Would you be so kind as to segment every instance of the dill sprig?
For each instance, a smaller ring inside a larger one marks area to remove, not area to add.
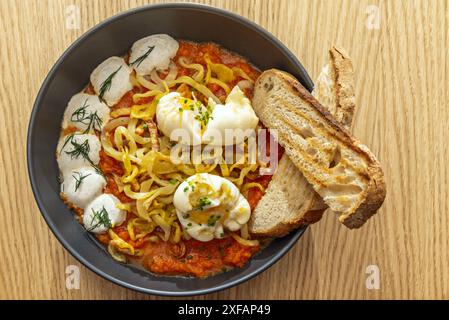
[[[97,113],[97,111],[96,111],[92,113],[88,116],[88,118],[89,122],[85,131],[83,132],[85,133],[89,132],[91,129],[99,131],[101,130],[101,126],[103,122],[102,119],[100,119]]]
[[[80,156],[82,157],[90,163],[93,164],[93,163],[89,156],[90,147],[89,142],[87,139],[82,143],[81,144],[72,138],[70,142],[73,147],[73,149],[69,151],[65,151],[66,153],[67,154],[71,156],[71,159],[76,159]]]
[[[129,64],[132,66],[136,64],[137,64],[136,67],[140,67],[139,66],[149,55],[153,50],[156,47],[154,46],[149,46],[147,51],[141,56],[137,58],[132,62]]]
[[[64,151],[65,146],[71,141],[73,140],[74,136],[73,132],[72,134],[68,135],[64,142],[63,146],[62,146],[61,151],[61,153],[63,149]]]
[[[85,109],[90,106],[87,103],[87,98],[84,103],[81,107],[74,111],[72,115],[71,116],[71,121],[74,122],[78,122],[83,124],[87,126],[85,131],[82,133],[88,133],[91,129],[99,131],[101,130],[101,126],[103,122],[99,117],[97,113],[97,111],[89,113]]]
[[[121,65],[120,67],[108,76],[103,82],[100,87],[99,98],[100,100],[104,101],[103,98],[104,94],[108,91],[110,90],[112,84],[112,80],[114,77],[122,67]]]
[[[76,180],[75,187],[75,193],[78,190],[82,183],[84,179],[91,175],[90,173],[86,175],[81,175],[83,174],[77,171],[71,176]]]
[[[86,110],[89,105],[87,103],[88,99],[85,99],[83,105],[74,111],[71,116],[71,121],[74,122],[79,122],[84,123],[84,122],[87,117],[86,112],[87,114]]]
[[[87,230],[91,231],[102,225],[108,228],[112,226],[111,220],[110,222],[109,216],[107,210],[103,207],[100,211],[95,211],[92,207],[92,211],[93,215],[92,218],[91,223],[96,223]]]

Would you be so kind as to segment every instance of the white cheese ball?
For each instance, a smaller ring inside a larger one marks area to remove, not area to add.
[[[82,167],[65,173],[63,177],[64,181],[61,185],[61,192],[66,196],[68,201],[79,208],[84,208],[95,198],[101,194],[103,189],[106,185],[106,181],[104,177],[97,172],[93,167]]]
[[[90,77],[91,82],[97,95],[100,96],[103,90],[102,98],[109,106],[113,106],[118,103],[125,93],[132,89],[132,84],[130,80],[130,74],[132,70],[126,63],[123,58],[113,56],[101,63],[92,73]]]
[[[236,231],[242,228],[248,221],[250,217],[251,210],[248,202],[233,183],[222,177],[206,173],[202,173],[191,176],[179,185],[174,195],[173,201],[177,214],[179,220],[184,230],[193,238],[200,241],[206,242],[216,238],[223,238],[225,229],[231,231]]]
[[[180,44],[174,39],[168,35],[164,34],[156,34],[141,39],[135,42],[132,47],[129,62],[130,64],[135,70],[138,75],[149,75],[154,69],[159,70],[165,70],[168,68],[170,61],[176,54]]]
[[[83,132],[87,130],[90,132],[96,130],[100,131],[109,119],[109,107],[98,98],[98,96],[92,95],[85,93],[78,93],[71,98],[64,113],[63,128],[70,126],[73,126]]]
[[[61,137],[57,147],[57,161],[60,169],[63,173],[69,171],[82,167],[98,165],[100,158],[99,153],[101,149],[101,144],[99,139],[96,135],[90,134],[79,134],[75,133]]]
[[[83,223],[86,229],[90,232],[98,234],[105,233],[108,229],[119,225],[125,221],[126,217],[126,212],[116,207],[121,203],[114,195],[110,194],[102,194],[96,198],[85,208],[83,218]]]

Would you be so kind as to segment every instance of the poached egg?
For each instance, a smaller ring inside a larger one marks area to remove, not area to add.
[[[241,143],[245,137],[240,134],[246,130],[254,130],[257,126],[259,120],[255,113],[249,100],[238,86],[235,86],[228,95],[224,104],[217,104],[211,99],[209,99],[209,104],[212,108],[212,112],[210,120],[203,134],[203,141],[208,144],[216,146],[221,145],[231,145]],[[225,139],[226,135],[225,136],[226,129],[231,135],[231,139]],[[222,139],[216,139],[216,133]]]
[[[239,144],[246,138],[241,133],[247,130],[255,130],[259,120],[254,111],[249,100],[238,86],[235,86],[226,98],[225,104],[218,104],[209,98],[208,106],[204,106],[201,102],[182,97],[179,92],[172,92],[162,97],[159,101],[156,110],[156,115],[158,127],[164,135],[175,141],[190,145],[209,144],[215,146]],[[225,137],[231,137],[226,140]]]
[[[184,230],[193,238],[200,241],[206,242],[216,238],[223,238],[225,235],[224,230],[235,231],[241,229],[243,225],[247,223],[250,217],[251,211],[250,206],[248,202],[233,183],[222,177],[206,173],[201,173],[189,177],[183,182],[178,187],[174,194],[173,202],[175,207],[178,218]]]

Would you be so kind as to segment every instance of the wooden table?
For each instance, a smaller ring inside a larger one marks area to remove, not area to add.
[[[312,226],[288,254],[267,272],[240,286],[201,298],[310,299],[449,298],[449,170],[447,166],[449,138],[449,87],[449,3],[445,1],[376,1],[295,1],[236,0],[232,1],[203,1],[208,4],[228,9],[247,17],[273,33],[297,55],[314,79],[326,60],[327,50],[333,43],[343,46],[352,56],[356,71],[357,106],[354,134],[378,155],[387,177],[388,194],[381,211],[360,230],[350,231],[338,223],[335,216],[327,215],[317,224]],[[154,298],[125,289],[110,283],[86,269],[66,252],[47,227],[35,203],[29,183],[26,164],[26,132],[33,101],[44,78],[55,61],[68,46],[85,31],[111,15],[152,1],[1,0],[0,5],[0,59],[2,74],[0,81],[0,172],[0,257],[0,298],[60,298],[141,299]],[[67,265],[80,266],[81,281],[79,290],[66,290],[66,272]],[[77,25],[65,19],[73,10],[72,3],[80,10],[80,29],[65,28]],[[380,271],[380,289],[373,289],[369,278],[373,268]]]

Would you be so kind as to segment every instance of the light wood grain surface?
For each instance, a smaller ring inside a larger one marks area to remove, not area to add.
[[[326,215],[321,222],[312,226],[288,254],[267,272],[240,286],[201,298],[246,299],[310,299],[449,298],[449,209],[448,188],[449,94],[449,1],[380,1],[376,0],[358,1],[235,0],[231,1],[203,1],[208,4],[228,9],[249,18],[273,33],[297,55],[314,79],[326,60],[327,49],[334,43],[344,46],[353,58],[356,72],[357,105],[354,134],[378,155],[387,177],[388,195],[380,212],[361,229],[350,231],[338,223],[335,216]],[[26,132],[33,101],[44,78],[55,61],[68,46],[84,32],[106,18],[119,12],[154,1],[1,0],[0,5],[0,148],[0,298],[17,299],[27,298],[136,299],[156,298],[128,290],[112,284],[89,271],[67,253],[52,234],[39,213],[30,188],[26,165]],[[81,281],[79,290],[66,290],[66,269],[68,265],[80,266]],[[73,4],[80,8],[80,29],[66,29],[66,7]],[[380,272],[380,289],[368,289],[366,267],[376,265]],[[376,20],[376,9],[381,20]]]

